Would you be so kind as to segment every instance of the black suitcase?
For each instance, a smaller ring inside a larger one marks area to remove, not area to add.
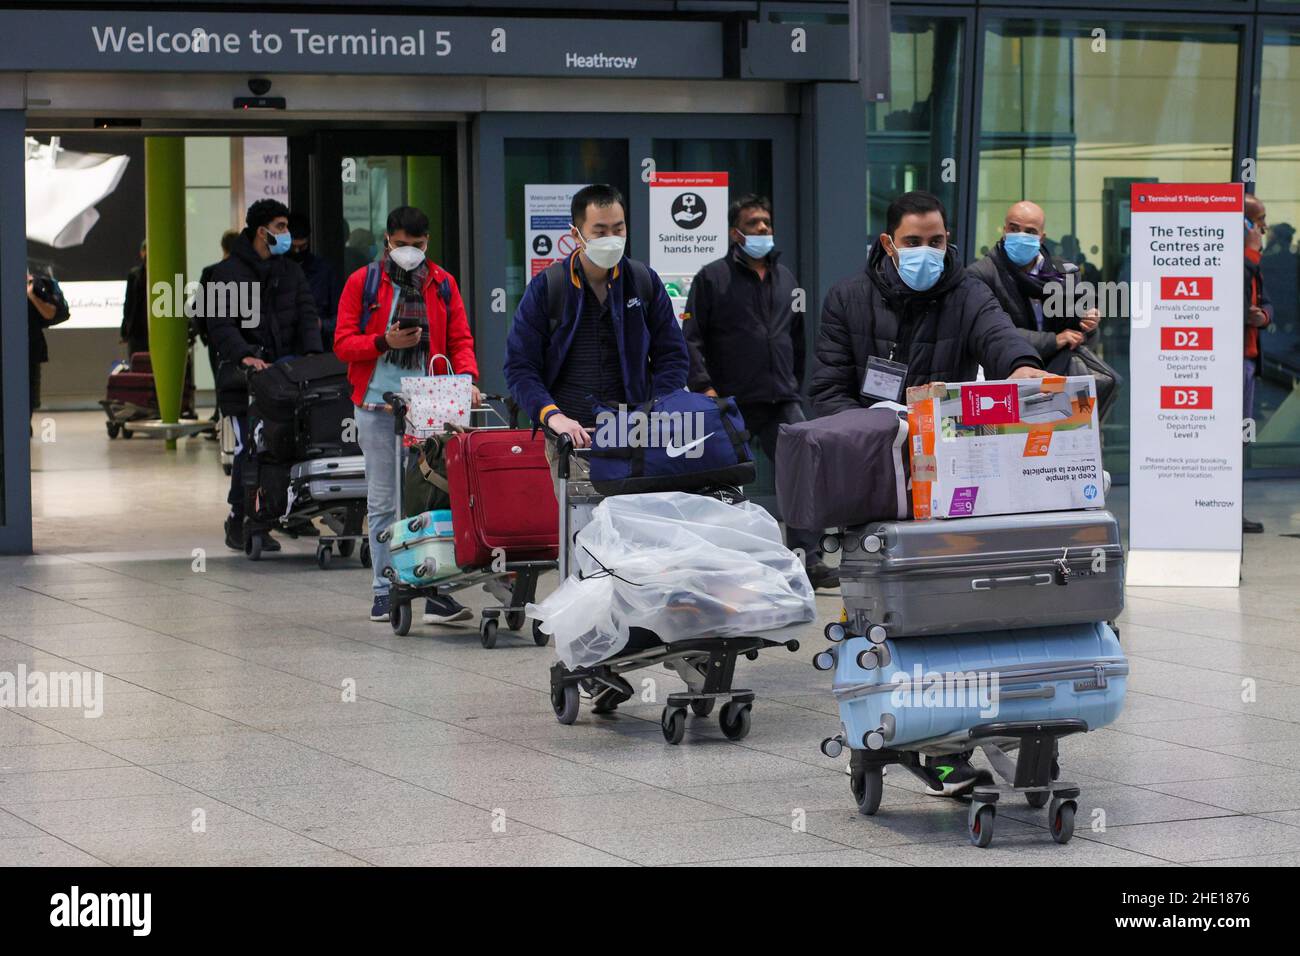
[[[361,454],[355,438],[354,412],[350,397],[351,388],[346,376],[346,365],[332,355],[320,354],[299,357],[275,363],[250,377],[250,429],[257,453],[271,460],[287,464],[305,459]]]

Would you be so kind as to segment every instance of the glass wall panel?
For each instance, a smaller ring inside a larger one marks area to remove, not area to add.
[[[1080,264],[1086,279],[1112,281],[1128,279],[1128,188],[1133,181],[1222,182],[1233,180],[1232,155],[1240,38],[1236,27],[1215,25],[1136,24],[1091,18],[1085,21],[992,20],[985,31],[975,251],[996,243],[1008,205],[1027,198],[1045,208],[1048,246]],[[1123,392],[1104,427],[1107,466],[1115,475],[1128,472],[1128,401]],[[1108,315],[1102,324],[1102,355],[1128,378],[1128,330],[1125,315]]]
[[[963,172],[958,165],[961,123],[967,108],[964,95],[971,85],[963,82],[965,66],[962,53],[964,19],[894,16],[891,37],[891,100],[867,105],[868,234],[873,237],[884,231],[887,206],[896,195],[914,189],[926,189],[941,197],[949,212],[949,230],[958,236],[958,182]]]
[[[1300,276],[1300,253],[1297,249],[1296,231],[1300,226],[1300,77],[1300,26],[1293,30],[1265,32],[1263,40],[1255,195],[1266,204],[1268,229],[1261,267],[1267,292],[1274,305],[1274,321],[1262,337],[1262,373],[1256,384],[1253,414],[1257,424],[1256,442],[1246,447],[1246,463],[1249,468],[1300,467],[1300,394],[1296,393],[1300,373]]]

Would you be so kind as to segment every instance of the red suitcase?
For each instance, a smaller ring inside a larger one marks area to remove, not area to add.
[[[144,410],[156,410],[157,402],[153,375],[149,372],[121,371],[111,374],[108,378],[106,394],[106,401],[113,403],[129,404]]]
[[[445,450],[449,490],[452,506],[456,564],[463,569],[490,566],[495,548],[504,549],[507,560],[555,560],[558,553],[558,509],[545,452],[545,437],[528,429],[484,430],[455,435],[448,440]]]

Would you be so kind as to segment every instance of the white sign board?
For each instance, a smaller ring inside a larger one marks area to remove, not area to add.
[[[281,137],[244,137],[243,142],[243,168],[244,205],[248,206],[261,199],[275,199],[287,204],[289,199],[289,172],[287,138]]]
[[[1131,195],[1131,368],[1130,555],[1126,580],[1133,586],[1238,586],[1240,577],[1242,501],[1243,349],[1243,187],[1239,184],[1200,185],[1134,183]]]
[[[557,260],[565,258],[578,247],[570,232],[572,198],[584,185],[529,184],[525,186],[526,261],[527,265],[525,280],[529,281]]]
[[[119,329],[123,320],[123,310],[127,283],[125,279],[60,282],[59,286],[68,304],[70,316],[67,321],[51,328],[55,332],[78,329]]]
[[[728,174],[724,172],[657,172],[649,184],[651,245],[650,265],[661,277],[673,295],[679,318],[691,280],[704,265],[725,255],[729,246],[727,217],[728,205]]]

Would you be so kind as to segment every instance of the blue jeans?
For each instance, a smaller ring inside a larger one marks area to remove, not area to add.
[[[392,414],[384,411],[373,411],[354,406],[359,442],[364,459],[367,488],[367,520],[373,572],[372,587],[376,595],[388,594],[390,584],[381,572],[390,565],[390,554],[386,544],[378,540],[377,534],[398,520],[400,507],[400,491],[397,471],[399,456],[399,440],[394,431],[395,425]]]

